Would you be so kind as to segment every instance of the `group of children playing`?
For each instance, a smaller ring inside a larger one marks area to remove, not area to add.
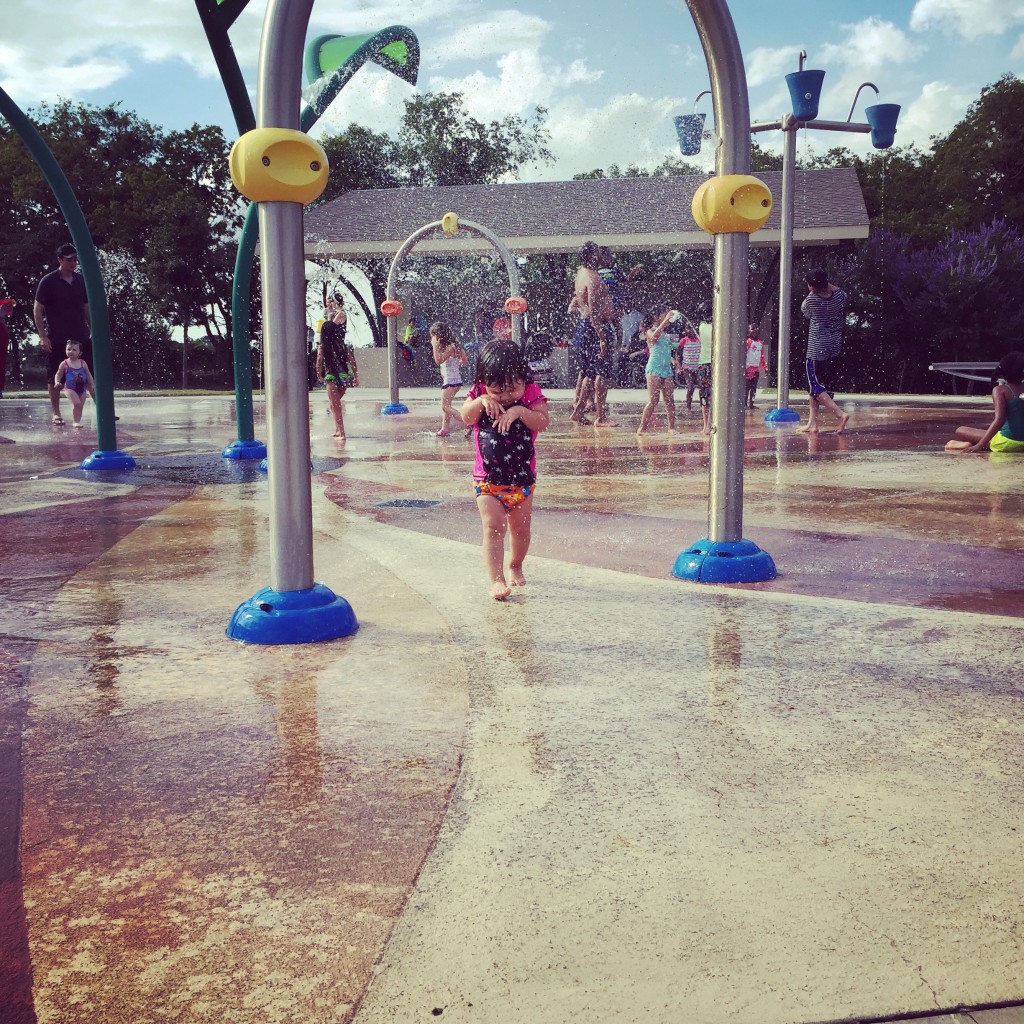
[[[507,339],[485,343],[479,352],[473,384],[459,412],[451,405],[463,383],[461,370],[468,362],[467,353],[449,326],[438,321],[429,329],[433,358],[441,373],[441,426],[436,435],[449,436],[453,422],[466,427],[475,447],[473,486],[483,531],[483,552],[494,600],[505,600],[512,588],[527,584],[522,567],[530,546],[532,511],[536,482],[536,439],[549,425],[548,401],[532,377],[523,351]],[[682,319],[679,311],[658,308],[645,317],[640,329],[649,349],[647,364],[648,396],[637,433],[646,433],[660,399],[664,399],[670,432],[675,428],[674,386],[677,372],[685,376],[688,409],[693,388],[699,390],[706,434],[709,430],[711,334],[705,310],[696,329],[688,320],[678,341],[666,333],[667,326]],[[1001,360],[992,377],[993,419],[987,428],[958,427],[947,449],[961,451],[1024,452],[1024,353],[1014,350]],[[317,378],[325,384],[336,427],[335,438],[345,439],[342,399],[348,387],[359,385],[354,350],[347,343],[345,310],[340,300],[330,300],[316,356]],[[74,426],[80,428],[86,392],[95,399],[95,384],[78,342],[70,340],[54,381],[72,403]],[[763,343],[753,328],[747,341],[746,402],[752,407],[760,371],[765,368]],[[507,576],[505,572],[505,533],[511,537]]]

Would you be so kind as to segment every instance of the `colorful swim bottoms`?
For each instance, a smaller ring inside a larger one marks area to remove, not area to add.
[[[352,385],[354,378],[353,374],[349,373],[336,374],[328,373],[324,377],[325,383],[333,383],[337,386],[343,387],[347,387]]]
[[[991,452],[1016,453],[1024,452],[1024,441],[1019,441],[1008,437],[1001,433],[997,433],[990,439],[989,446]]]
[[[493,484],[487,481],[479,481],[475,483],[476,496],[489,495],[498,499],[507,511],[511,511],[532,494],[534,485],[501,485]]]

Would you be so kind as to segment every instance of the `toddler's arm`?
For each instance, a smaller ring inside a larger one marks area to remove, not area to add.
[[[507,432],[512,423],[517,419],[521,420],[531,431],[543,432],[549,424],[549,415],[546,398],[539,401],[531,407],[517,405],[503,411],[496,419],[496,427],[502,433]]]
[[[95,392],[95,382],[87,363],[83,359],[83,364],[86,373],[87,389],[95,404],[96,399]]]
[[[66,360],[61,362],[55,375],[54,382],[57,385],[62,385],[63,379],[66,373],[67,364]]]
[[[485,393],[476,398],[467,397],[460,411],[464,423],[468,426],[476,425],[485,411],[493,419],[497,420],[503,413],[503,407],[490,395]]]

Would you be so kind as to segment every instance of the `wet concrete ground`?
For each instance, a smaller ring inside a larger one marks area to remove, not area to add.
[[[351,601],[362,627],[352,638],[303,648],[242,647],[223,637],[233,607],[268,582],[266,483],[248,467],[227,467],[217,453],[235,435],[229,398],[119,400],[118,444],[140,463],[136,475],[100,482],[75,468],[95,440],[51,427],[44,399],[0,401],[0,622],[0,1022],[551,1021],[817,1022],[929,1014],[949,1023],[1022,1024],[1021,802],[1022,460],[943,452],[956,424],[987,422],[986,400],[853,400],[849,434],[812,436],[763,428],[764,407],[747,420],[745,535],[773,554],[780,579],[743,588],[700,587],[668,578],[676,554],[706,532],[707,448],[690,416],[679,435],[635,439],[640,393],[617,394],[617,430],[570,427],[564,393],[555,393],[553,429],[541,439],[530,585],[502,605],[487,599],[466,441],[434,438],[436,392],[403,393],[410,417],[378,417],[382,393],[355,392],[347,404],[348,444],[336,446],[320,394],[311,413],[317,577]]]

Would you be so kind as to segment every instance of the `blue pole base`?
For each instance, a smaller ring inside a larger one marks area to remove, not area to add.
[[[130,472],[136,468],[136,461],[121,450],[106,451],[98,450],[86,457],[79,466],[84,470],[123,472]]]
[[[264,459],[267,455],[267,447],[263,442],[256,440],[247,441],[235,440],[223,449],[221,454],[224,459],[237,460],[247,460]]]
[[[398,401],[397,403],[389,403],[383,406],[381,410],[381,415],[394,415],[407,414],[409,411],[408,407]]]
[[[765,415],[764,422],[769,425],[779,425],[792,423],[800,421],[800,415],[794,410],[788,408],[776,409],[771,410]]]
[[[331,640],[350,635],[358,629],[356,617],[349,603],[322,584],[314,583],[312,588],[298,591],[278,592],[266,586],[236,609],[225,632],[232,639],[255,644],[278,645],[310,643]]]
[[[673,566],[672,575],[677,578],[704,583],[743,583],[762,582],[776,578],[778,574],[772,558],[751,541],[743,540],[732,542],[712,542],[703,537],[688,549],[680,553]]]

